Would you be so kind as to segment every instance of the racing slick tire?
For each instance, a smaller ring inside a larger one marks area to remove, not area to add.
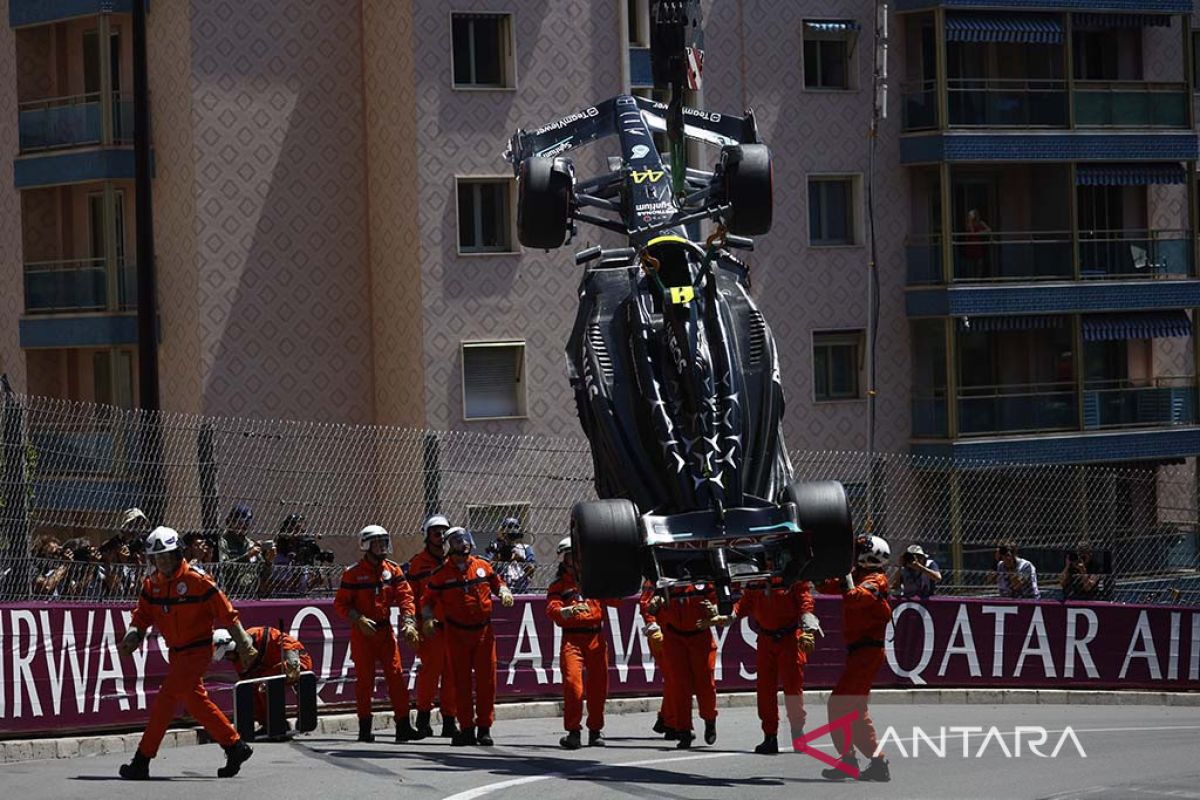
[[[557,248],[564,243],[569,225],[569,216],[573,181],[571,169],[566,159],[531,156],[523,160],[519,169],[517,222],[519,242],[527,247],[547,250]]]
[[[765,234],[770,230],[773,218],[773,173],[770,151],[765,144],[745,144],[723,147],[721,163],[723,168],[725,196],[731,207],[725,220],[730,232],[740,236],[757,236]]]
[[[800,570],[792,579],[819,580],[847,575],[852,569],[854,558],[854,527],[844,486],[836,481],[791,482],[784,490],[782,501],[796,504],[797,523],[803,532],[794,538],[796,563]]]
[[[637,593],[641,587],[642,579],[641,534],[637,507],[627,499],[605,499],[596,501],[576,503],[571,512],[571,532],[572,546],[582,594],[587,598],[604,599],[623,598]]]

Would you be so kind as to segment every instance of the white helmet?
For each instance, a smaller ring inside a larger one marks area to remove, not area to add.
[[[858,566],[873,568],[882,567],[890,560],[890,548],[886,540],[877,536],[867,536],[859,539],[856,556],[856,562]]]
[[[159,526],[152,531],[147,538],[146,547],[146,552],[149,557],[179,550],[179,536],[177,531],[169,527]]]
[[[422,532],[427,538],[430,529],[435,527],[450,528],[450,523],[447,517],[441,514],[435,514],[428,517],[422,525]]]
[[[386,529],[378,525],[368,525],[361,530],[359,534],[360,540],[360,550],[365,551],[370,550],[372,541],[382,539],[388,543],[385,552],[390,553],[391,549],[390,535]]]
[[[465,543],[466,547],[466,554],[469,554],[475,550],[475,545],[472,534],[464,528],[460,527],[452,527],[445,533],[444,540],[448,551],[454,552],[460,543]]]
[[[555,554],[562,555],[572,550],[571,536],[566,536],[558,543]]]
[[[218,628],[213,630],[213,661],[218,662],[224,659],[231,651],[235,649],[235,645],[231,634],[226,628]]]

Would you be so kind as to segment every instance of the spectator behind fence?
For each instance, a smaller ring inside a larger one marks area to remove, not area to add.
[[[1030,561],[1019,557],[1016,542],[1006,541],[998,545],[995,552],[997,562],[995,576],[999,595],[1003,597],[1016,598],[1040,598],[1040,592],[1038,588],[1036,568]]]
[[[102,594],[109,597],[119,597],[132,596],[139,575],[133,561],[133,556],[127,544],[119,534],[103,542],[99,548],[101,562],[97,572]]]
[[[536,560],[532,547],[521,542],[524,536],[520,521],[514,517],[508,517],[501,522],[496,539],[487,547],[485,555],[494,564],[494,569],[513,593],[523,593],[527,591],[533,574],[536,569]]]
[[[140,565],[145,564],[145,549],[146,539],[152,527],[146,515],[140,508],[132,507],[123,512],[120,525],[120,535],[129,552],[131,562]]]
[[[187,561],[192,564],[212,564],[215,560],[213,543],[207,535],[199,532],[190,532],[182,538],[185,547],[184,556]]]
[[[1065,552],[1065,564],[1059,579],[1063,592],[1063,600],[1102,600],[1109,599],[1109,587],[1106,579],[1109,571],[1103,563],[1104,559],[1094,552],[1087,541],[1080,541],[1074,550]]]
[[[248,536],[253,514],[249,506],[239,502],[231,508],[225,519],[225,532],[219,543],[218,557],[221,564],[218,580],[227,593],[235,597],[248,597],[256,594],[264,572],[269,573],[271,565],[264,555],[262,547]]]
[[[943,579],[937,562],[928,556],[919,544],[914,544],[909,546],[901,558],[901,566],[899,572],[899,585],[897,589],[897,596],[902,599],[927,598],[934,594],[937,586]]]
[[[69,565],[70,583],[64,595],[74,598],[99,598],[102,592],[102,584],[99,573],[101,555],[98,549],[86,538],[78,537],[65,542],[62,547],[63,559],[74,562]]]
[[[270,565],[262,572],[261,596],[302,596],[323,588],[332,588],[332,576],[324,574],[317,564],[332,565],[336,558],[331,551],[320,549],[318,543],[320,535],[307,532],[306,520],[303,514],[292,513],[282,521],[277,538],[272,542],[266,543],[266,558]]]
[[[33,553],[37,573],[33,581],[34,594],[44,597],[60,597],[69,586],[70,564],[64,557],[63,549],[57,537],[46,535],[39,538],[35,543]]]

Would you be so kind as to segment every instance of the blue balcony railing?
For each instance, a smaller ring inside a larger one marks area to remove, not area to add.
[[[1193,275],[1193,253],[1191,230],[1128,230],[1106,231],[1080,231],[1080,274],[1083,279],[1114,278],[1125,279],[1143,277],[1184,278]]]
[[[1188,109],[1189,95],[1185,84],[1166,84],[1120,81],[1106,82],[1076,81],[1074,95],[1075,121],[1076,127],[1141,127],[1188,128]]]
[[[25,313],[30,314],[65,313],[92,311],[124,311],[136,307],[136,270],[134,265],[123,261],[119,262],[116,271],[116,290],[115,303],[111,308],[109,301],[108,272],[104,258],[66,261],[32,262],[25,264]]]
[[[19,113],[19,148],[22,153],[104,144],[100,92],[81,95],[39,100],[20,104]],[[133,132],[132,100],[129,95],[113,96],[113,128],[111,144],[127,144],[132,142]]]
[[[946,86],[950,127],[1035,127],[1066,128],[1069,123],[1066,84],[1063,80],[1015,79],[951,79]]]
[[[1059,431],[1078,429],[1077,397],[1073,383],[1042,384],[964,387],[958,399],[958,431],[961,436],[984,435],[1002,433]]]
[[[1195,379],[1188,377],[1161,377],[1153,380],[1143,381],[1140,386],[1128,380],[1114,381],[1089,381],[1085,386],[1083,397],[1083,409],[1084,427],[1088,429],[1196,424],[1196,392]]]

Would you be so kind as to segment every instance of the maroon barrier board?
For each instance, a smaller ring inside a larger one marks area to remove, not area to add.
[[[1200,690],[1200,608],[946,598],[925,601],[896,604],[887,637],[887,662],[877,678],[876,687],[987,687]],[[25,605],[0,604],[0,738],[118,727],[136,729],[142,725],[168,663],[160,638],[152,634],[134,658],[119,659],[115,649],[125,632],[133,607],[42,603]],[[499,699],[560,696],[559,629],[546,618],[544,597],[524,596],[509,610],[497,605],[493,623],[497,642]],[[331,598],[311,600],[273,600],[239,603],[244,625],[279,625],[302,641],[312,656],[323,705],[352,704],[354,672],[349,655],[347,622],[333,612]],[[610,692],[614,695],[658,694],[662,675],[650,656],[634,599],[610,610],[605,632],[609,644]],[[719,690],[745,690],[754,686],[756,633],[746,619],[716,633],[718,649],[716,677]],[[819,595],[815,606],[826,633],[806,670],[806,686],[827,689],[836,682],[844,656],[840,597]],[[226,711],[232,707],[233,670],[225,664],[215,664],[207,680],[213,699]],[[411,667],[413,655],[403,644],[405,669]],[[377,699],[385,699],[382,679],[375,686]]]

